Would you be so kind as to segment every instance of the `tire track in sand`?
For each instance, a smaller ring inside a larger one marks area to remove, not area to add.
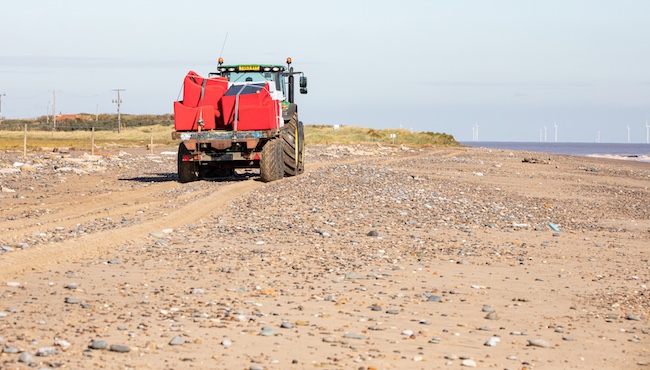
[[[262,186],[261,182],[249,180],[226,185],[215,190],[212,194],[191,200],[158,219],[147,220],[138,224],[87,234],[75,239],[70,239],[54,244],[36,246],[21,251],[3,254],[0,260],[0,282],[18,278],[22,275],[31,271],[41,271],[50,265],[76,262],[82,260],[95,258],[125,244],[147,241],[149,232],[170,228],[179,228],[213,214],[219,214],[221,209],[229,202]],[[404,160],[410,160],[433,155],[452,157],[465,152],[460,148],[444,148],[405,156],[401,155],[390,158],[357,158],[335,163],[319,162],[306,165],[306,172],[333,165],[347,164],[363,162],[373,162],[381,165]],[[143,196],[152,196],[171,187],[171,184],[162,185],[129,192],[129,201]],[[147,203],[124,205],[124,197],[120,202],[120,214],[132,208],[161,203],[159,199]],[[77,221],[82,218],[75,212],[57,216],[57,221],[66,218]],[[112,205],[100,202],[101,207]],[[31,229],[28,225],[27,230]]]
[[[19,280],[22,275],[27,273],[45,270],[47,266],[66,263],[74,263],[81,260],[90,259],[110,252],[117,247],[127,244],[146,241],[148,237],[148,233],[168,228],[179,228],[214,214],[218,214],[227,203],[262,186],[261,182],[249,180],[226,185],[217,189],[209,196],[194,200],[172,211],[160,218],[129,226],[88,234],[78,238],[64,241],[60,243],[32,247],[32,248],[10,253],[4,253],[0,262],[0,282]]]

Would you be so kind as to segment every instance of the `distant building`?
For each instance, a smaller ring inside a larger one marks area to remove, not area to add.
[[[78,114],[65,114],[65,115],[60,112],[60,113],[56,118],[57,121],[68,120],[75,120],[80,117],[79,116]]]

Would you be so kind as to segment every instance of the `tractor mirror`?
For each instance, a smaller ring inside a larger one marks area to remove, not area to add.
[[[300,93],[303,94],[307,94],[307,77],[303,76],[302,75],[299,79]]]

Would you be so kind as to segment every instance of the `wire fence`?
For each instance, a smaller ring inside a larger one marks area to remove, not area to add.
[[[60,125],[54,126],[51,124],[47,125],[16,123],[0,123],[0,131],[23,131],[26,125],[28,131],[58,131],[62,132],[83,131],[113,131],[117,132],[117,126],[112,127],[99,125],[98,126],[92,125]],[[123,125],[122,129],[124,129]]]
[[[119,147],[146,147],[153,151],[154,146],[169,146],[175,144],[170,135],[171,130],[164,126],[154,125],[147,127],[140,127],[124,130],[120,133],[116,130],[98,129],[92,126],[75,126],[57,127],[56,130],[52,127],[45,131],[42,127],[30,127],[38,125],[23,124],[21,128],[17,124],[8,125],[0,124],[0,149],[9,150],[17,150],[22,149],[25,157],[28,151],[34,150],[39,151],[45,148],[67,148],[77,150],[88,150],[93,154],[98,150]],[[7,129],[11,126],[11,130]]]

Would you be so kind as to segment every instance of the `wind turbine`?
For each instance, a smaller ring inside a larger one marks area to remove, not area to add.
[[[476,134],[476,141],[479,141],[479,126],[477,122],[475,126]]]
[[[554,126],[555,132],[554,140],[557,144],[558,138],[558,126],[556,122],[554,122]]]
[[[627,143],[630,143],[630,135],[631,129],[628,123],[627,128],[628,133],[627,138]]]
[[[472,126],[472,141],[476,141],[476,130],[475,126]]]
[[[544,142],[547,142],[547,127],[545,126],[543,127],[544,131]]]

